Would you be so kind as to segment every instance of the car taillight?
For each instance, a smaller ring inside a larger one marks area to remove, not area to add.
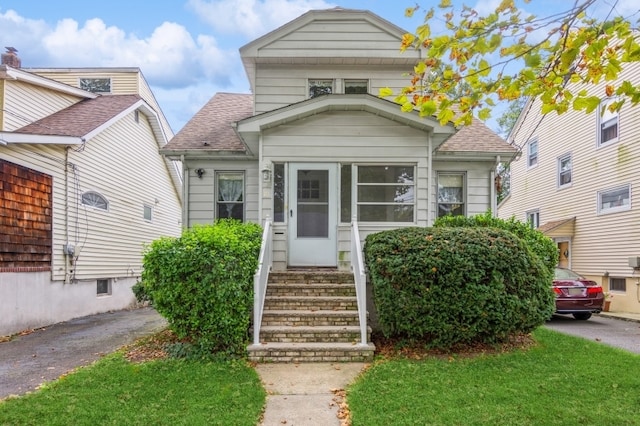
[[[556,294],[561,295],[562,295],[562,293],[561,289],[560,289],[556,287],[553,288],[553,289]]]
[[[593,286],[595,287],[588,287],[587,289],[587,293],[590,294],[595,294],[602,293],[603,291],[602,287],[598,286]]]

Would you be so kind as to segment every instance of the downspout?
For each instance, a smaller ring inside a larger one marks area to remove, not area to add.
[[[428,171],[427,186],[427,195],[426,199],[427,205],[427,226],[432,226],[433,222],[432,207],[431,208],[432,181],[433,177],[432,164],[433,161],[432,156],[432,135],[431,131],[428,135],[428,146],[427,167]]]
[[[64,230],[65,240],[64,244],[67,245],[69,241],[69,185],[68,181],[69,169],[69,151],[70,147],[66,145],[65,149],[64,168]],[[68,284],[70,283],[68,255],[66,251],[63,251],[64,273],[64,284]]]
[[[189,228],[189,218],[188,214],[189,196],[189,192],[188,190],[190,181],[190,177],[186,166],[184,153],[180,157],[180,159],[182,166],[183,185],[182,194],[183,203],[182,208],[182,228]]]
[[[500,163],[501,157],[496,155],[496,161],[493,167],[490,172],[490,186],[491,190],[490,191],[491,201],[490,206],[492,214],[492,217],[497,217],[497,194],[495,181],[496,177],[496,169]]]

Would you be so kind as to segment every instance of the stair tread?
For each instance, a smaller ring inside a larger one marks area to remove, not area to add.
[[[319,349],[354,350],[375,350],[375,345],[372,343],[368,343],[364,345],[360,343],[348,342],[289,342],[285,343],[281,342],[264,342],[266,343],[254,344],[249,345],[249,350],[280,349],[310,349],[315,350]]]
[[[356,296],[326,296],[306,295],[302,295],[298,296],[294,295],[267,295],[265,300],[273,299],[274,300],[307,300],[311,301],[316,300],[332,300],[330,301],[337,300],[357,300]]]
[[[322,331],[360,331],[360,327],[357,325],[346,326],[342,325],[336,326],[294,326],[288,325],[276,326],[273,325],[269,326],[262,326],[261,329],[263,331],[298,331],[302,332],[307,331],[313,332]]]
[[[358,316],[358,310],[305,310],[301,309],[297,310],[293,309],[289,310],[273,309],[266,309],[266,306],[263,311],[263,315],[319,315],[336,316],[341,315]]]

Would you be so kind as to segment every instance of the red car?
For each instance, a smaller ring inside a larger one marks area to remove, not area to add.
[[[580,320],[588,320],[593,314],[602,312],[604,301],[604,295],[602,287],[595,282],[587,279],[576,273],[568,269],[562,268],[556,268],[553,283],[553,289],[556,294],[556,314],[572,314],[575,319]]]

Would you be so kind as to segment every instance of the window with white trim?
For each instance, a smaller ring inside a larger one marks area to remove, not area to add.
[[[539,210],[534,210],[526,212],[526,221],[530,226],[533,230],[539,227],[540,223]]]
[[[437,177],[437,184],[438,192],[437,199],[438,217],[450,215],[465,215],[465,173],[438,172]]]
[[[529,141],[527,149],[527,167],[530,168],[535,167],[538,163],[538,142],[537,138]]]
[[[88,191],[83,193],[81,197],[81,204],[98,209],[108,211],[108,202],[106,198],[100,194],[96,192],[92,191]]]
[[[415,170],[414,166],[399,165],[373,166],[357,165],[356,202],[358,220],[365,222],[414,222],[415,202],[415,189],[414,176]]]
[[[80,88],[87,91],[95,93],[111,93],[111,78],[80,78],[79,81]]]
[[[344,94],[364,94],[368,93],[368,80],[354,80],[344,79]]]
[[[311,79],[308,81],[309,89],[309,98],[314,98],[319,96],[324,95],[332,94],[334,91],[333,87],[334,83],[333,79]]]
[[[242,221],[244,220],[244,172],[216,172],[216,219],[224,219],[222,218],[236,219]]]
[[[609,108],[612,103],[616,101],[615,99],[609,99],[601,101],[598,117],[598,146],[602,146],[611,143],[617,142],[618,138],[619,124],[619,116],[618,111],[610,111]]]
[[[572,181],[572,158],[571,154],[567,154],[558,158],[558,187],[564,187],[570,185]]]
[[[625,185],[618,187],[602,191],[598,191],[597,196],[598,210],[598,214],[602,214],[630,210],[631,206],[631,185]]]

